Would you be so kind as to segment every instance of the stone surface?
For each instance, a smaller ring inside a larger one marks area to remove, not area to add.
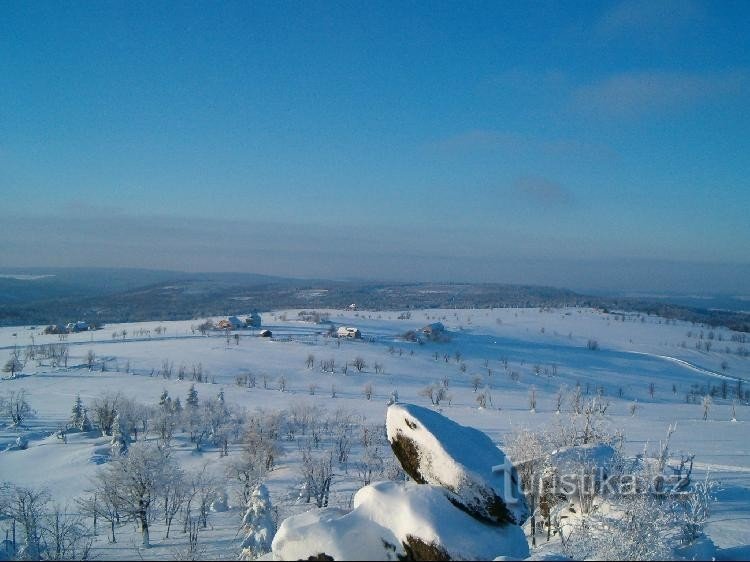
[[[502,451],[483,432],[459,424],[430,409],[408,404],[395,404],[388,407],[386,426],[388,437],[394,452],[405,471],[418,483],[435,485],[443,488],[449,500],[456,506],[482,521],[498,525],[523,523],[530,514],[520,487],[520,479]],[[492,471],[496,466],[503,466],[503,470]]]

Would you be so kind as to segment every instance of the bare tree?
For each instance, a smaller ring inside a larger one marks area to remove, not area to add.
[[[311,451],[308,449],[303,451],[301,468],[300,466],[306,502],[309,503],[313,498],[318,508],[320,508],[328,506],[331,485],[333,477],[333,451],[328,451],[317,457],[313,456]]]
[[[92,371],[96,359],[96,355],[93,350],[88,350],[86,357],[86,361],[89,371]]]
[[[363,388],[363,394],[367,400],[371,400],[374,390],[373,384],[369,382],[368,381]]]
[[[12,486],[5,490],[2,513],[20,526],[24,539],[24,547],[20,559],[38,560],[42,559],[43,520],[47,505],[51,499],[47,490],[16,486]]]
[[[357,370],[359,372],[366,368],[366,364],[363,358],[358,356],[353,360],[352,364]]]
[[[43,530],[44,559],[55,560],[88,560],[93,542],[91,534],[80,515],[70,513],[59,505],[55,505],[51,512],[45,515],[45,524]]]
[[[10,372],[10,378],[12,379],[16,377],[16,373],[20,372],[24,366],[17,348],[14,348],[12,352],[10,357],[3,367],[3,372]]]
[[[11,422],[11,425],[15,427],[22,427],[24,420],[34,417],[35,413],[31,407],[27,399],[25,388],[18,391],[13,390],[9,391],[6,397],[1,402],[5,415]]]
[[[116,526],[120,521],[120,513],[118,509],[117,493],[115,487],[117,483],[107,478],[105,472],[98,472],[94,478],[94,488],[88,491],[91,495],[76,500],[82,513],[93,518],[94,526],[94,533],[96,533],[96,522],[100,518],[106,521],[110,524],[110,542],[117,543],[115,531]]]
[[[476,375],[472,377],[471,381],[472,387],[474,392],[476,392],[483,383],[483,380],[481,376]]]
[[[165,474],[165,478],[161,490],[161,496],[160,501],[164,516],[164,521],[166,528],[165,538],[169,538],[170,529],[174,518],[180,510],[182,510],[188,495],[188,488],[183,471],[176,465],[173,471]]]

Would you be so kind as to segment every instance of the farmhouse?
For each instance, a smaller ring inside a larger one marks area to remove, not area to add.
[[[245,327],[249,327],[258,328],[261,326],[261,318],[260,314],[256,312],[252,312],[249,316],[246,317],[244,321]]]
[[[359,329],[352,327],[347,327],[343,326],[338,328],[337,333],[337,337],[342,338],[348,338],[361,339],[361,333]]]
[[[440,322],[436,322],[428,325],[422,328],[422,332],[425,337],[430,340],[437,341],[445,339],[445,326]]]
[[[423,334],[429,337],[436,337],[445,332],[445,326],[440,322],[436,322],[428,325],[422,328]]]
[[[65,328],[69,332],[74,332],[89,331],[89,325],[85,322],[80,320],[74,323],[72,322],[67,324]]]

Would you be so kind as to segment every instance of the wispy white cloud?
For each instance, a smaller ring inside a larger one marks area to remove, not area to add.
[[[513,185],[516,192],[525,198],[535,203],[548,206],[557,205],[566,205],[572,203],[574,199],[573,194],[561,184],[557,182],[541,176],[530,175],[517,178]]]
[[[747,92],[750,84],[750,73],[745,69],[706,73],[699,73],[664,71],[643,71],[618,73],[575,88],[571,91],[570,102],[574,110],[583,113],[608,117],[633,117],[652,112],[681,110],[700,103],[707,103],[719,98],[739,95]]]
[[[599,143],[593,143],[572,137],[550,138],[513,132],[488,129],[473,129],[464,131],[429,142],[426,146],[428,150],[444,155],[469,153],[477,151],[499,151],[509,154],[521,154],[532,155],[536,158],[542,157],[549,158],[579,158],[589,160],[611,160],[619,158],[616,152],[612,147]]]
[[[677,31],[689,24],[700,20],[704,12],[703,8],[698,2],[691,0],[628,0],[615,5],[606,11],[599,20],[594,28],[596,33],[601,37],[610,38],[634,34],[641,37],[646,34],[653,34],[657,32],[659,36]]]

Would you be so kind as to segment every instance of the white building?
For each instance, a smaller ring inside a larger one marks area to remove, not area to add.
[[[337,333],[338,338],[352,338],[357,339],[361,338],[361,333],[359,329],[352,327],[347,327],[343,326],[338,328]]]

